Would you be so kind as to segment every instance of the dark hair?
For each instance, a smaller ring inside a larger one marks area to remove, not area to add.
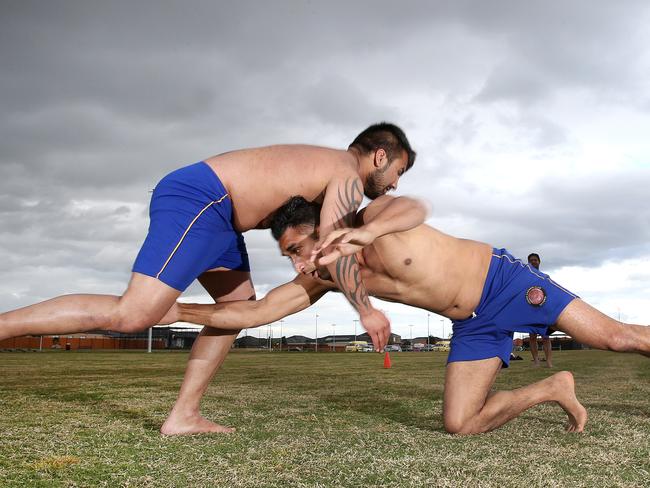
[[[314,227],[319,225],[320,213],[320,205],[307,201],[301,196],[293,196],[282,206],[276,210],[272,219],[270,227],[273,237],[278,241],[288,227],[292,227],[309,226]]]
[[[353,147],[365,154],[375,151],[381,148],[385,150],[390,161],[400,156],[403,149],[407,154],[407,164],[405,170],[410,169],[414,164],[416,153],[411,147],[409,142],[404,132],[396,125],[385,122],[381,122],[370,126],[358,135],[349,147]]]
[[[530,253],[532,254],[529,254],[527,259],[529,262],[532,257],[537,257],[537,258],[541,263],[541,259],[539,255],[540,254],[534,253]]]

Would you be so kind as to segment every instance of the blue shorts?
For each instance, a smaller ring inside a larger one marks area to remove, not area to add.
[[[504,367],[508,367],[513,343],[513,332],[525,332],[549,335],[549,327],[553,326],[562,311],[576,296],[551,280],[549,276],[513,257],[504,249],[494,249],[479,305],[472,317],[465,320],[453,322],[453,334],[448,362],[477,360],[498,357],[503,361]]]
[[[226,190],[212,168],[203,161],[179,169],[165,176],[154,189],[150,205],[150,224],[148,233],[131,271],[154,277],[182,292],[203,272],[220,267],[236,270],[251,271],[243,235],[234,229],[232,222],[232,206]]]

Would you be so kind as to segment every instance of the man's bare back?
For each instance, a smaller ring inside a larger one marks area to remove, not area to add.
[[[334,179],[357,178],[359,168],[357,158],[349,151],[304,145],[276,145],[265,147],[240,150],[226,153],[208,158],[204,161],[215,171],[227,190],[233,203],[233,220],[238,231],[243,232],[255,228],[268,228],[268,221],[273,212],[283,204],[291,195],[303,195],[307,200],[322,203],[327,185]]]

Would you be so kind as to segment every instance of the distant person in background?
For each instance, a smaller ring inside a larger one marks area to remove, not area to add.
[[[552,348],[550,334],[548,335],[542,335],[543,348],[545,355],[546,367],[552,368]],[[539,367],[540,363],[538,353],[538,349],[537,338],[538,334],[534,333],[529,333],[530,349],[535,367]],[[529,254],[527,259],[529,265],[538,270],[541,262],[540,256],[536,253]]]

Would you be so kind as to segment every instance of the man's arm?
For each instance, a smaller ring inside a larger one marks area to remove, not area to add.
[[[384,314],[373,307],[370,302],[367,291],[361,279],[359,266],[355,256],[351,255],[338,258],[335,262],[330,263],[327,268],[336,285],[359,314],[362,325],[368,333],[376,350],[381,351],[386,344],[390,333],[390,324]],[[355,173],[348,176],[340,176],[332,180],[327,186],[320,218],[320,229],[321,239],[326,238],[329,233],[338,229],[353,226],[357,211],[363,199],[363,186],[360,178]]]
[[[344,228],[333,231],[323,240],[320,247],[311,252],[314,256],[322,250],[330,246],[327,255],[319,259],[319,265],[326,265],[343,256],[349,256],[355,254],[364,247],[373,243],[375,239],[387,234],[406,231],[414,228],[424,223],[428,212],[425,204],[419,200],[407,197],[393,197],[385,195],[375,200],[359,213],[358,220],[364,224],[356,228]]]
[[[256,327],[274,322],[308,307],[319,299],[331,288],[325,284],[303,275],[298,275],[293,281],[280,286],[272,290],[260,300],[247,300],[235,301],[213,304],[191,304],[177,302],[173,314],[168,320],[194,323],[227,330],[237,330]]]

